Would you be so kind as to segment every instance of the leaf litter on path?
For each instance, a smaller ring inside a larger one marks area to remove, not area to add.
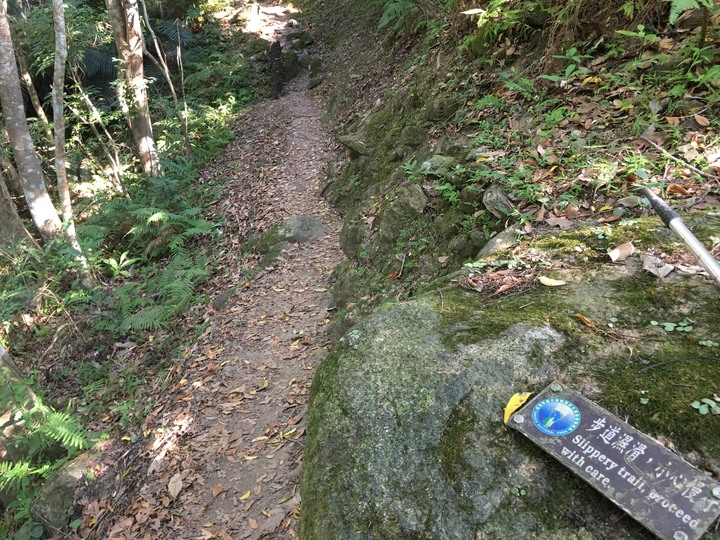
[[[304,442],[307,399],[314,369],[326,354],[330,341],[326,333],[331,284],[330,271],[342,259],[338,238],[341,221],[319,197],[318,185],[333,148],[333,139],[320,124],[321,108],[306,92],[294,91],[274,102],[261,104],[240,118],[237,138],[203,174],[205,178],[225,175],[233,178],[233,187],[214,209],[225,221],[220,272],[207,291],[212,299],[203,315],[207,326],[195,343],[187,347],[176,369],[180,375],[142,426],[148,441],[144,471],[123,515],[113,515],[108,538],[236,538],[296,538],[299,497],[299,470]],[[258,257],[242,256],[241,246],[252,228],[259,231],[294,214],[318,217],[330,233],[307,244],[293,244],[270,265],[260,269]],[[85,507],[100,515],[111,502]]]

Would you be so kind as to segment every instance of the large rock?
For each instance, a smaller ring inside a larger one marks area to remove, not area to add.
[[[308,242],[320,236],[326,235],[327,231],[318,218],[303,216],[291,216],[284,221],[274,224],[267,229],[257,240],[254,247],[259,252],[264,254],[283,249],[293,242],[300,243]]]
[[[411,302],[387,304],[355,325],[340,341],[319,368],[312,388],[302,487],[301,539],[494,539],[519,537],[541,539],[650,539],[647,532],[527,440],[502,425],[502,410],[509,397],[517,391],[536,391],[557,377],[651,435],[671,440],[686,458],[707,470],[720,472],[720,417],[702,417],[689,404],[716,388],[717,368],[714,361],[679,362],[674,360],[704,354],[698,340],[719,340],[718,290],[702,277],[673,274],[662,282],[644,272],[637,257],[622,265],[596,264],[581,271],[554,271],[549,276],[569,282],[563,287],[545,287],[493,301],[492,294],[503,282],[485,284],[486,295],[452,286],[449,280]],[[676,321],[693,318],[693,336],[664,331],[650,321]],[[567,237],[552,244],[570,245]]]
[[[33,505],[33,515],[39,522],[43,523],[47,531],[52,533],[65,527],[73,513],[78,483],[88,469],[93,457],[89,452],[77,457],[60,468],[45,482],[36,501]]]

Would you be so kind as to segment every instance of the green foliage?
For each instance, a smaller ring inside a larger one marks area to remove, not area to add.
[[[394,29],[397,30],[407,25],[420,13],[420,9],[413,0],[388,0],[385,4],[383,12],[378,24],[379,29],[384,28],[394,23]]]
[[[19,430],[21,434],[13,437],[16,446],[25,449],[25,459],[15,462],[7,461],[0,463],[0,489],[8,489],[18,494],[18,498],[30,497],[39,480],[46,478],[76,454],[91,447],[91,442],[87,432],[69,411],[61,412],[43,404],[41,399],[37,396],[35,405],[29,409],[25,409],[22,403],[18,402],[14,404],[4,403],[2,408],[13,410],[15,415],[21,418],[23,429]]]
[[[720,399],[715,400],[710,398],[703,398],[698,401],[691,402],[691,407],[695,409],[702,415],[706,415],[710,413],[716,415],[720,415]]]
[[[208,102],[212,102],[218,99],[226,99],[234,95],[241,88],[247,86],[250,79],[250,67],[241,52],[215,51],[204,57],[191,61],[187,67],[188,72],[185,78],[186,91],[198,98]]]
[[[680,15],[686,11],[691,10],[699,9],[703,7],[707,9],[713,9],[714,5],[714,0],[667,0],[671,3],[669,19],[670,24],[675,24]]]
[[[103,12],[85,4],[68,3],[65,10],[68,53],[68,61],[71,66],[82,62],[90,70],[100,57],[96,53],[103,55],[104,69],[109,70],[107,53],[107,49],[102,49],[103,45],[111,42],[112,38],[109,26],[97,23],[106,16]],[[26,17],[18,19],[14,24],[19,42],[26,51],[34,73],[40,75],[52,68],[54,61],[54,31],[51,6],[47,4],[38,6],[29,11]],[[89,58],[84,62],[86,53]]]
[[[644,0],[628,0],[620,6],[620,10],[626,19],[630,20],[634,19],[635,15],[643,8],[645,4]]]
[[[660,322],[653,320],[649,323],[653,326],[658,326],[662,327],[665,332],[671,332],[675,331],[680,332],[691,332],[694,327],[692,326],[693,322],[690,318],[685,318],[678,323],[668,322]]]
[[[623,30],[617,30],[616,33],[625,36],[635,38],[639,40],[645,45],[657,43],[661,40],[656,34],[649,32],[645,32],[645,26],[641,24],[637,24],[637,31]]]

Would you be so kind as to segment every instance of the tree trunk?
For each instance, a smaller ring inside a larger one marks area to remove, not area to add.
[[[88,264],[78,240],[74,223],[71,201],[67,178],[66,161],[64,107],[64,95],[65,73],[67,58],[67,42],[63,0],[52,0],[53,18],[55,33],[55,52],[54,73],[52,93],[54,124],[55,164],[62,219],[65,224],[64,230],[69,243],[75,252],[74,258],[78,264],[82,282],[85,287],[91,287],[94,283]]]
[[[0,175],[0,246],[5,246],[10,247],[25,239],[33,243],[32,238],[26,229],[19,216],[14,202],[6,186],[4,179]]]
[[[19,45],[15,51],[18,64],[20,77],[22,82],[26,89],[36,114],[43,126],[43,130],[49,144],[53,145],[53,137],[49,121],[45,113],[30,74],[24,52]],[[18,4],[16,0],[10,0],[8,4],[8,12],[12,18],[26,18],[21,8]],[[11,29],[11,36],[13,41],[17,42],[16,36],[12,34],[12,26]]]
[[[192,150],[188,131],[187,116],[184,117],[180,111],[178,99],[163,52],[161,49],[159,41],[150,23],[145,0],[138,0],[142,8],[144,22],[154,44],[157,55],[157,60],[148,52],[148,56],[156,63],[158,68],[163,74],[170,90],[174,103],[176,116],[181,125],[183,133],[186,156],[188,160],[192,161]]]
[[[109,18],[117,50],[121,60],[121,70],[125,85],[124,92],[128,92],[125,98],[129,105],[129,121],[143,170],[148,176],[156,176],[160,174],[160,169],[155,141],[153,136],[146,83],[145,83],[143,63],[143,38],[141,28],[141,22],[137,0],[106,0]]]
[[[0,100],[5,118],[5,124],[18,171],[20,175],[24,194],[33,220],[44,240],[51,240],[60,234],[62,230],[60,219],[50,198],[44,179],[40,163],[29,131],[22,98],[20,85],[8,20],[5,0],[0,0]]]

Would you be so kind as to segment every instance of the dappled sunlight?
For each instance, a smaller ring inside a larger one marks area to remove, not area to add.
[[[281,3],[278,5],[273,5],[269,6],[265,5],[249,4],[242,7],[233,14],[232,18],[238,20],[244,27],[241,29],[245,32],[254,34],[261,38],[269,41],[273,41],[278,33],[287,25],[287,17],[301,12],[291,3]]]
[[[183,412],[178,414],[165,414],[159,426],[153,430],[154,434],[154,439],[149,449],[150,455],[152,460],[147,472],[149,474],[164,470],[164,461],[168,454],[173,454],[177,452],[179,448],[179,441],[182,436],[187,433],[191,426],[195,421],[194,415]],[[160,411],[156,410],[153,414]]]

